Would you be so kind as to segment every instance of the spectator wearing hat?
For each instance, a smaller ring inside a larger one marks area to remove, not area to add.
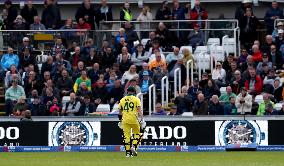
[[[258,74],[261,74],[263,71],[263,64],[266,64],[267,65],[269,70],[272,69],[273,69],[273,65],[272,62],[269,61],[269,58],[265,52],[262,57],[262,61],[258,63],[257,67],[256,68]]]
[[[267,30],[267,34],[272,34],[272,33],[274,29],[274,21],[277,19],[282,19],[284,18],[283,14],[283,10],[279,8],[278,3],[276,0],[272,2],[271,7],[266,13],[264,19],[265,17],[265,22]]]
[[[236,101],[237,113],[240,114],[251,114],[252,104],[252,96],[246,92],[248,91],[243,87],[242,87],[240,91],[240,95],[239,93],[237,97],[236,96]]]
[[[157,103],[155,106],[155,112],[152,113],[152,115],[167,115],[167,113],[163,108],[161,103]]]
[[[171,106],[170,111],[168,114],[170,116],[181,115],[177,110],[177,106]]]
[[[210,102],[209,100],[209,105],[208,109],[209,115],[223,115],[224,113],[224,107],[219,101],[219,99],[217,95],[213,95],[211,98]]]
[[[193,107],[193,111],[192,111],[194,115],[208,115],[208,104],[204,97],[205,96],[201,93],[199,93],[197,97],[197,99],[194,103]]]
[[[145,63],[149,61],[149,59],[148,55],[144,49],[143,45],[140,42],[136,47],[136,48],[131,57],[131,62],[139,69],[136,71],[140,71],[142,68],[143,63]]]
[[[270,50],[269,54],[268,52],[268,57],[270,58],[267,58],[271,61],[273,68],[277,70],[277,69],[281,69],[282,67],[283,62],[281,52],[277,49],[276,45],[271,45]]]
[[[260,76],[256,74],[256,72],[255,68],[251,68],[250,70],[249,68],[249,77],[246,79],[245,84],[245,88],[247,89],[248,93],[252,95],[256,95],[261,94],[263,88],[263,84],[262,80]]]
[[[150,77],[152,78],[153,74],[153,73],[150,69],[149,71],[149,67],[148,63],[144,62],[142,65],[142,69],[139,73],[139,78],[142,79],[143,77],[143,72],[146,71],[148,72]]]
[[[283,29],[279,29],[278,32],[278,36],[275,37],[275,42],[276,48],[279,48],[277,49],[278,51],[284,41],[284,30]]]
[[[7,10],[8,14],[7,19],[6,18],[7,22],[6,29],[9,30],[13,29],[12,28],[13,23],[16,18],[18,14],[18,11],[17,10],[13,5],[11,0],[6,0],[4,3],[4,8]]]
[[[264,115],[269,104],[271,104],[274,109],[275,104],[274,106],[274,104],[270,99],[270,95],[268,93],[264,93],[263,96],[263,100],[260,104],[259,102],[259,106],[258,110],[257,115],[261,116]]]
[[[245,10],[245,14],[242,16],[241,17],[239,21],[240,33],[240,40],[242,44],[243,44],[245,48],[249,48],[253,42],[253,41],[257,39],[257,34],[255,30],[259,24],[259,19],[254,16],[251,8],[246,8]]]
[[[199,25],[198,24],[194,24],[193,29],[190,33],[188,37],[189,41],[189,45],[191,45],[194,50],[197,46],[203,46],[205,42],[205,38],[204,34],[200,29]]]
[[[153,84],[153,82],[151,78],[150,77],[150,73],[147,71],[143,71],[143,75],[142,73],[143,77],[142,80],[140,82],[141,92],[144,93],[148,93],[149,87],[149,86]]]
[[[283,30],[284,26],[283,22],[278,22],[276,25],[276,26],[272,33],[273,40],[274,42],[276,38],[279,34],[279,31],[280,29]]]

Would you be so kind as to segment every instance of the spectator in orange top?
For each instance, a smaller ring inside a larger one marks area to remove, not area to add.
[[[155,68],[162,68],[164,70],[168,69],[167,68],[166,63],[165,61],[161,59],[161,55],[159,51],[157,51],[155,52],[156,58],[156,59],[150,62],[149,67],[150,70],[153,70]]]
[[[253,51],[252,57],[253,55],[253,61],[256,62],[261,62],[262,60],[262,53],[259,49],[259,46],[257,45],[253,45],[252,48],[252,53]]]

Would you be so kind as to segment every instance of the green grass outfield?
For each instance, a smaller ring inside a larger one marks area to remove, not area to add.
[[[186,152],[170,153],[172,152],[138,153],[139,156],[134,158],[125,158],[124,153],[116,152],[69,152],[39,153],[21,153],[0,153],[0,165],[3,166],[64,166],[183,166],[187,165],[194,166],[255,166],[284,166],[284,152],[198,152],[190,153]]]

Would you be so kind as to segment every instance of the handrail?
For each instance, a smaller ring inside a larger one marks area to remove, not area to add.
[[[201,64],[201,59],[205,59],[206,58],[201,58],[202,54],[204,57],[205,55],[207,52],[208,51],[202,51],[204,52],[200,52],[198,58],[198,72],[199,80],[201,80],[201,66],[200,68]],[[205,70],[205,69],[204,68],[204,70]]]
[[[213,72],[213,68],[214,69],[217,63],[217,56],[216,58],[217,50],[217,44],[214,44],[210,45],[210,59],[211,73]],[[213,60],[215,60],[215,66],[213,64]]]
[[[191,67],[191,81],[190,81],[192,86],[193,82],[193,65],[194,61],[192,60],[188,60],[186,64],[187,74],[187,87],[189,87],[189,80],[188,82],[189,78],[189,71]],[[191,66],[188,65],[192,64],[191,65]]]
[[[161,94],[162,102],[161,102],[163,107],[167,106],[168,104],[169,98],[168,94],[170,93],[168,93],[169,87],[169,80],[167,76],[164,76],[161,81]]]
[[[143,113],[143,93],[139,93],[135,96],[138,97],[140,99],[141,105],[141,110]]]
[[[225,48],[226,56],[227,58],[229,53],[228,46],[228,40],[224,40],[229,38],[228,35],[226,35],[222,37],[222,47]],[[225,46],[226,44],[226,48]]]
[[[235,57],[238,56],[237,53],[241,53],[237,50],[237,44],[238,44],[239,46],[240,47],[240,43],[239,42],[239,38],[237,39],[237,31],[239,30],[239,27],[235,27],[237,28],[234,28],[234,40],[235,38],[234,43],[234,55]],[[237,42],[237,40],[238,40],[238,43]],[[241,49],[239,48],[239,50]],[[240,54],[239,55],[240,57]]]
[[[153,111],[155,112],[156,108],[155,109],[156,99],[156,88],[155,84],[152,84],[149,88],[149,114],[151,117],[152,113],[152,105],[153,107]],[[153,94],[153,105],[152,104],[152,92]]]
[[[180,95],[181,91],[181,68],[178,68],[174,70],[174,96],[176,99],[177,95],[177,90]],[[177,84],[178,82],[178,86],[177,88]]]
[[[231,19],[215,20],[208,20],[210,19],[202,20],[194,20],[186,19],[184,20],[159,20],[143,21],[129,21],[132,23],[157,23],[161,22],[168,23],[174,23],[187,22],[185,23],[192,22],[229,22],[236,23],[236,27],[240,26],[239,25],[239,21],[236,19]],[[104,21],[100,22],[100,24],[105,23],[124,23],[127,21]]]
[[[92,30],[82,29],[59,29],[55,30],[51,29],[50,30],[48,29],[46,30],[1,30],[1,32],[35,32],[33,33],[40,32],[87,32]]]

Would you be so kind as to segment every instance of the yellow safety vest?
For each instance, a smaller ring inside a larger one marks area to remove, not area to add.
[[[124,13],[124,19],[127,21],[131,21],[132,19],[132,14],[129,12],[123,9]]]

